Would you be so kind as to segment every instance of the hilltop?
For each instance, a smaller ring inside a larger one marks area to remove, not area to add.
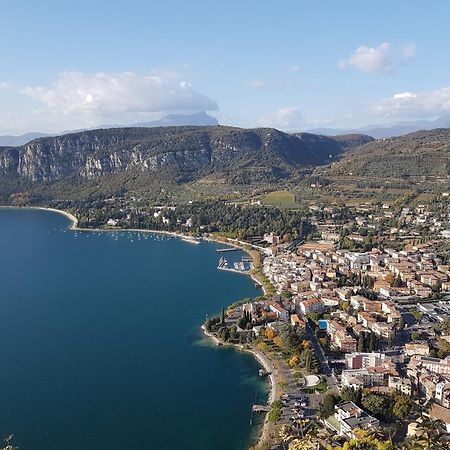
[[[227,187],[233,185],[247,187],[253,184],[275,183],[291,179],[304,169],[328,163],[359,143],[371,141],[371,137],[353,136],[334,138],[303,133],[292,135],[270,128],[246,129],[222,126],[187,126],[185,127],[125,128],[103,129],[66,134],[62,136],[38,138],[22,146],[0,148],[0,182],[3,188],[3,202],[11,195],[23,192],[49,199],[66,196],[82,198],[88,192],[102,191],[106,194],[128,191],[142,192],[159,191],[166,186],[181,186],[187,183],[205,181],[210,185]]]
[[[449,175],[450,151],[450,128],[442,128],[429,131],[421,131],[394,138],[374,140],[345,154],[341,160],[332,165],[330,173],[338,175],[351,174],[355,176],[402,177],[445,176]]]

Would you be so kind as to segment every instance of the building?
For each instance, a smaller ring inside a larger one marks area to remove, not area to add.
[[[296,314],[292,314],[290,318],[291,325],[294,327],[297,327],[304,328],[306,325],[305,321],[302,319]]]
[[[298,306],[301,313],[306,316],[307,315],[313,312],[319,312],[323,310],[324,309],[324,305],[322,300],[318,298],[309,298],[298,303]]]
[[[370,430],[376,429],[379,425],[379,421],[370,415],[365,411],[352,402],[345,402],[335,406],[335,413],[334,417],[339,425],[339,430],[335,430],[341,435],[345,435],[349,437],[355,437],[353,431],[357,429]]]
[[[410,396],[412,392],[411,380],[407,378],[403,378],[394,376],[389,376],[388,385],[388,387],[396,390],[403,393],[404,394]]]
[[[342,370],[341,381],[342,386],[346,386],[354,388],[360,388],[378,386],[385,386],[387,383],[387,379],[390,374],[393,373],[391,368],[387,367],[368,367],[370,368]]]
[[[437,374],[444,375],[450,375],[450,356],[444,359],[433,358],[428,356],[413,355],[409,364],[409,368],[414,369],[426,369],[430,372]]]
[[[281,306],[281,305],[274,301],[271,301],[266,303],[269,307],[270,311],[271,311],[276,314],[277,319],[284,321],[287,321],[289,318],[289,312]]]
[[[335,320],[331,320],[327,322],[327,334],[330,336],[333,347],[334,347],[345,353],[351,352],[355,352],[357,347],[357,343],[355,339],[347,333],[346,329],[339,323]]]
[[[360,369],[364,368],[381,366],[386,357],[385,353],[375,353],[377,352],[367,353],[356,352],[345,355],[346,364],[349,369]]]
[[[415,343],[410,342],[405,344],[405,354],[408,356],[418,355],[427,356],[429,355],[430,351],[428,343],[424,342],[413,342]]]

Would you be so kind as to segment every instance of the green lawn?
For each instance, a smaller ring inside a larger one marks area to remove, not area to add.
[[[288,191],[275,191],[267,194],[262,197],[261,201],[266,204],[276,205],[287,206],[291,205],[295,203],[295,198],[294,194]]]

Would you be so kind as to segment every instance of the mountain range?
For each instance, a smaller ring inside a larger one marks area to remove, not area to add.
[[[200,189],[203,196],[214,197],[251,195],[266,190],[290,187],[302,192],[300,186],[307,175],[318,176],[326,185],[342,178],[390,180],[419,183],[426,179],[429,184],[440,178],[442,184],[450,174],[450,128],[444,128],[417,132],[394,138],[375,139],[367,135],[353,134],[333,137],[308,133],[288,134],[272,128],[247,129],[216,125],[212,126],[181,126],[114,128],[92,130],[35,139],[23,145],[0,147],[0,202],[9,203],[14,196],[26,194],[27,203],[39,203],[62,199],[82,200],[88,197],[103,198],[110,195],[129,193],[141,195],[147,193],[155,199],[162,192],[180,193]]]
[[[446,179],[450,174],[450,128],[441,128],[421,131],[398,137],[374,140],[346,152],[339,161],[334,162],[329,169],[329,173],[336,175],[350,175],[354,177],[406,178],[431,178],[442,177]]]
[[[208,114],[204,111],[201,112],[189,115],[183,114],[175,114],[167,115],[159,119],[147,122],[131,124],[130,127],[149,127],[172,126],[197,126],[218,125],[218,120]],[[84,128],[83,130],[63,131],[59,133],[50,134],[38,132],[29,132],[18,136],[8,135],[0,136],[0,146],[19,146],[38,138],[45,137],[62,135],[79,131],[85,131]],[[104,125],[96,128],[117,128],[121,126],[116,124],[117,125]]]
[[[440,128],[450,128],[450,116],[443,116],[433,120],[404,121],[392,124],[376,125],[369,125],[364,127],[352,129],[319,128],[308,130],[311,133],[332,136],[355,133],[368,135],[378,139],[400,136],[422,130],[430,130]]]

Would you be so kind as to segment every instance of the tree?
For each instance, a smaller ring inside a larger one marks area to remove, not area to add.
[[[333,447],[337,450],[394,450],[395,447],[391,440],[382,439],[373,434],[366,432],[361,431],[361,436],[356,439],[352,438],[348,439],[343,445],[338,447]]]
[[[306,372],[311,373],[317,373],[319,370],[320,366],[319,361],[318,361],[314,351],[311,349],[306,349],[301,353],[300,358],[300,366],[304,368]]]
[[[225,324],[225,309],[223,306],[222,310],[221,319],[221,323],[224,324]]]
[[[419,332],[413,331],[411,334],[411,339],[414,341],[418,340],[420,338],[421,334]]]
[[[392,411],[393,415],[401,419],[408,417],[411,411],[412,407],[412,402],[408,397],[403,394],[398,394],[394,396],[394,398],[395,402],[392,407]]]
[[[357,350],[360,353],[364,351],[365,347],[364,333],[361,332],[358,337]]]
[[[281,348],[283,345],[283,341],[281,337],[279,336],[275,336],[273,339],[274,344],[278,347]]]
[[[225,342],[230,338],[230,332],[229,328],[225,327],[221,327],[223,328],[220,328],[217,334],[217,337],[221,340]]]
[[[378,344],[378,339],[374,332],[371,332],[370,334],[368,348],[369,352],[372,352],[377,350],[378,348],[379,342]]]
[[[272,328],[271,327],[267,327],[265,330],[265,336],[269,339],[273,340],[277,335],[276,331]]]
[[[394,277],[392,273],[390,272],[385,276],[384,280],[390,284],[392,286],[394,281]]]
[[[398,275],[394,280],[392,284],[393,287],[400,287],[404,284],[403,283],[402,279],[399,273]]]
[[[290,367],[295,367],[299,364],[300,360],[300,359],[298,355],[294,355],[289,359],[288,363]]]
[[[334,414],[335,408],[335,406],[338,402],[338,398],[333,394],[327,393],[323,398],[321,403],[319,407],[319,414],[320,418],[325,419],[329,417]]]
[[[389,416],[390,411],[389,410],[389,399],[385,396],[381,394],[375,393],[369,393],[363,396],[362,400],[362,404],[363,408],[367,410],[371,414],[381,418],[385,418]]]
[[[350,401],[356,404],[361,404],[362,394],[362,390],[360,389],[356,389],[349,386],[345,386],[341,391],[341,397],[343,401]]]
[[[233,340],[234,339],[238,336],[237,329],[236,325],[233,325],[229,330],[229,339]]]
[[[388,341],[387,346],[389,350],[393,348],[394,342],[394,336],[390,334],[388,338]]]

